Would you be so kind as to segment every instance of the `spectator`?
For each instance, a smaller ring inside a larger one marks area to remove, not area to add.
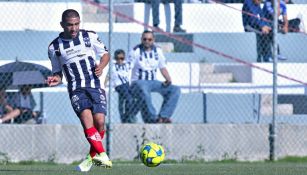
[[[5,87],[0,87],[0,123],[4,122],[2,121],[2,117],[7,113],[11,112],[13,109],[7,102],[7,95],[5,91]]]
[[[175,23],[173,28],[173,32],[181,32],[183,33],[187,31],[181,28],[182,22],[182,0],[172,0],[174,1],[175,15]],[[153,21],[153,25],[156,29],[156,31],[160,31],[163,29],[159,28],[160,21],[159,18],[159,12],[160,0],[151,0],[152,10]],[[169,0],[164,0],[161,2],[165,3],[169,3],[171,1]]]
[[[242,9],[242,17],[243,25],[245,32],[255,32],[256,34],[257,48],[257,62],[262,62],[262,58],[264,62],[268,62],[270,60],[265,56],[264,52],[267,48],[264,47],[268,47],[266,43],[267,43],[267,37],[270,32],[273,29],[261,18],[263,18],[263,14],[260,6],[261,0],[245,0]]]
[[[169,3],[165,1],[162,3],[164,4],[165,20],[166,26],[166,30],[164,31],[168,32],[171,32],[171,14],[170,3]],[[150,15],[151,3],[150,1],[145,1],[144,16],[144,22],[146,25],[144,26],[144,30],[148,30],[149,19]],[[159,30],[163,30],[161,29],[159,28]]]
[[[143,119],[145,123],[171,123],[171,117],[176,107],[180,94],[180,89],[178,86],[172,85],[172,80],[167,70],[166,65],[166,61],[161,48],[154,46],[154,35],[152,31],[143,31],[141,39],[141,44],[137,45],[130,53],[127,61],[132,64],[132,73],[131,78],[132,84],[131,86],[133,95],[137,98],[139,106],[142,106],[141,111]],[[157,114],[151,100],[151,92],[157,92],[163,96],[163,101],[161,109],[159,113]],[[159,69],[166,81],[162,82],[158,81],[156,75],[157,69]]]
[[[282,20],[278,20],[278,31],[282,32],[283,33],[294,32],[298,32],[300,31],[300,27],[301,19],[297,18],[289,20],[288,21],[287,12],[286,2],[282,0],[278,0],[279,4],[279,11],[278,13],[282,16]],[[264,16],[264,17],[272,21],[273,21],[274,9],[273,4],[274,0],[266,0],[263,8]],[[272,23],[271,24],[272,26]]]
[[[15,93],[13,93],[9,100],[9,104],[13,107],[12,108],[9,112],[4,115],[0,122],[1,123],[5,123],[11,120],[12,119],[14,119],[14,123],[24,123],[30,120],[31,119],[36,119],[40,115],[39,112],[34,111],[34,109],[36,105],[36,103],[33,96],[31,92],[31,87],[26,85],[24,85],[20,87],[19,92]]]
[[[278,0],[278,16],[282,15],[282,20],[279,20],[278,30],[283,33],[285,34],[289,32],[289,20],[288,22],[286,3],[282,0]],[[270,21],[266,23],[272,28],[273,28],[274,10],[273,4],[274,0],[266,0],[265,2],[262,10],[264,18],[268,19]],[[264,52],[265,58],[266,60],[271,59],[272,59],[272,55],[273,37],[273,32],[271,31],[266,37],[264,44],[263,42],[264,48]],[[299,31],[300,19],[296,18],[297,19],[291,20],[291,32],[295,31]],[[278,59],[281,60],[285,60],[288,59],[280,54],[279,45],[278,47]]]
[[[133,106],[133,102],[134,100],[131,94],[130,86],[129,83],[130,77],[131,65],[125,62],[125,53],[123,50],[119,49],[117,50],[116,50],[114,54],[114,58],[116,61],[113,65],[113,67],[111,75],[111,82],[115,88],[115,89],[118,93],[118,109],[120,114],[120,118],[122,123],[135,123],[136,121],[136,114],[133,114],[132,111],[135,106]]]

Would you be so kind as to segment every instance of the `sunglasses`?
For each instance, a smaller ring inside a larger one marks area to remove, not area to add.
[[[143,38],[143,41],[152,41],[154,39],[152,38]]]
[[[116,57],[117,60],[124,60],[126,58],[122,57]]]

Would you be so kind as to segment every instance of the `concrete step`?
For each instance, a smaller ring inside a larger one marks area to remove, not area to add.
[[[93,23],[95,23],[108,22],[109,18],[109,15],[104,13],[100,13],[94,14],[89,13],[87,14],[83,14],[83,18],[82,20]],[[112,17],[114,23],[115,19],[114,17],[116,16],[114,16]]]
[[[278,103],[277,108],[276,114],[279,115],[293,115],[293,105],[291,104],[279,104]],[[261,108],[260,112],[261,116],[272,116],[273,114],[272,106],[268,105],[262,105]]]
[[[109,22],[108,19],[108,11],[101,9],[97,6],[91,4],[83,3],[82,8],[83,20],[87,22],[95,22],[99,23],[103,22],[105,23]],[[128,18],[133,18],[134,11],[134,7],[133,4],[127,3],[121,3],[119,4],[114,4],[114,12],[117,12],[121,14],[123,16],[115,16],[117,15],[113,14],[113,22],[121,23],[125,22],[125,23],[129,22],[133,22]]]
[[[206,74],[210,74],[214,73],[214,70],[215,68],[213,64],[204,63],[200,63],[199,66],[200,71],[200,75]]]
[[[167,53],[174,52],[174,44],[171,42],[155,42],[156,45],[160,47],[161,47],[162,51],[164,52],[162,53]]]
[[[273,108],[273,103],[272,94],[262,94],[261,97],[261,107],[260,114],[266,116],[271,116],[273,113],[272,106]],[[294,109],[293,104],[289,103],[290,104],[277,104],[277,115],[293,115]]]
[[[233,74],[231,73],[216,73],[212,74],[204,74],[200,75],[200,81],[201,85],[203,83],[228,83],[233,81]]]

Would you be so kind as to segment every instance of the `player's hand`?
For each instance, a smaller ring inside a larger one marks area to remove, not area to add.
[[[50,87],[55,86],[61,83],[61,78],[58,76],[51,76],[47,78],[46,82]]]
[[[264,34],[268,34],[271,30],[271,27],[267,26],[264,26],[260,29],[262,29],[262,33]]]
[[[96,65],[95,68],[95,74],[98,78],[99,77],[101,76],[103,72],[103,68],[100,67],[102,66]]]

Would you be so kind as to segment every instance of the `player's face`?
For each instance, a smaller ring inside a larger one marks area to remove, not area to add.
[[[65,38],[67,38],[71,39],[77,37],[79,32],[80,18],[78,17],[73,17],[71,18],[65,18],[65,21],[63,21],[62,20],[61,25],[64,30],[64,34]]]
[[[143,45],[145,48],[146,49],[150,48],[150,46],[151,48],[154,42],[154,37],[152,33],[144,33],[142,36],[142,41],[141,41]]]

